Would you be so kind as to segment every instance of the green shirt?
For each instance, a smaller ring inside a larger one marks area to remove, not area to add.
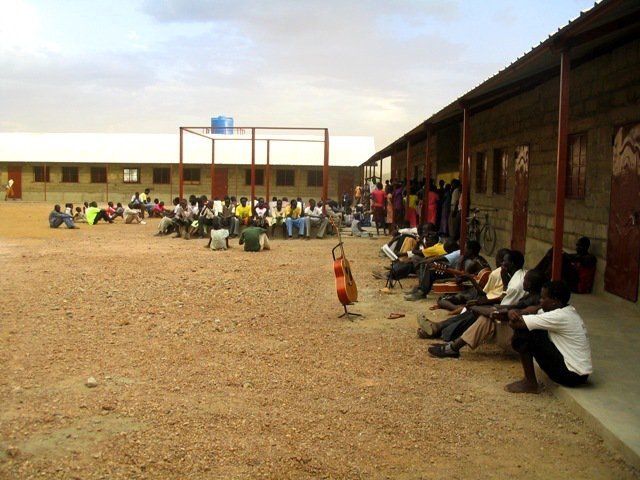
[[[266,230],[262,228],[250,226],[243,230],[240,236],[239,243],[244,245],[244,251],[253,251],[255,252],[260,251],[260,235],[266,233]]]
[[[86,210],[86,214],[87,222],[89,225],[93,225],[96,217],[100,211],[102,209],[95,207],[88,207]]]

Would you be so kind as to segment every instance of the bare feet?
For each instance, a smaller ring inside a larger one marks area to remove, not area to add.
[[[524,393],[539,394],[539,387],[537,383],[533,383],[526,379],[522,379],[505,385],[504,390],[511,393]]]
[[[429,307],[429,310],[437,310],[441,308],[437,303]]]

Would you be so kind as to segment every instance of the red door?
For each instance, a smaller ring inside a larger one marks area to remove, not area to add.
[[[613,162],[610,201],[610,212],[607,243],[607,251],[605,275],[605,290],[633,302],[637,301],[638,295],[640,264],[640,123],[632,126],[620,127],[616,132],[613,149]]]
[[[8,179],[12,179],[14,182],[12,187],[13,193],[12,198],[16,199],[17,197],[18,199],[22,198],[21,184],[21,180],[22,166],[8,166]]]
[[[346,192],[352,201],[353,189],[355,185],[354,176],[352,172],[340,172],[338,179],[338,189],[336,197],[336,201],[341,202],[343,194]]]
[[[529,176],[529,145],[516,146],[514,165],[515,163],[515,182],[513,206],[513,226],[511,246],[512,249],[525,253],[528,213],[528,198]]]
[[[213,180],[213,186],[214,198],[217,197],[221,200],[228,194],[228,168],[222,168],[215,166],[215,177]]]

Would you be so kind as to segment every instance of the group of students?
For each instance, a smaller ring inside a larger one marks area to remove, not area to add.
[[[500,249],[495,258],[496,268],[491,270],[488,263],[480,254],[480,245],[475,241],[468,241],[462,253],[454,242],[441,243],[434,225],[423,226],[420,238],[416,238],[409,232],[397,232],[390,242],[383,246],[383,251],[394,260],[387,274],[373,274],[378,278],[405,278],[413,273],[418,275],[418,286],[406,296],[407,301],[424,298],[434,286],[446,280],[453,280],[459,287],[457,292],[440,296],[431,310],[442,308],[450,311],[449,318],[440,322],[431,321],[425,312],[418,314],[418,337],[422,339],[435,339],[445,341],[429,346],[428,353],[435,358],[458,358],[463,347],[474,349],[495,335],[497,328],[502,328],[510,339],[511,346],[520,356],[524,374],[522,379],[504,386],[507,391],[515,393],[538,393],[538,385],[533,364],[534,358],[551,379],[563,385],[573,387],[585,383],[592,370],[590,347],[584,322],[576,310],[569,303],[571,292],[587,291],[583,281],[595,268],[595,257],[588,253],[589,239],[584,236],[578,240],[575,254],[562,253],[569,272],[562,273],[569,278],[579,279],[570,284],[567,280],[550,281],[546,261],[528,272],[524,267],[525,257],[518,250]]]
[[[285,197],[279,200],[276,196],[267,204],[263,198],[258,198],[252,206],[247,197],[241,197],[238,202],[235,197],[225,196],[222,201],[217,198],[212,200],[203,195],[198,197],[192,194],[188,199],[176,197],[173,201],[174,208],[164,212],[158,227],[157,237],[174,234],[174,238],[209,238],[208,247],[215,250],[224,250],[229,248],[229,239],[238,237],[240,245],[244,245],[246,251],[257,251],[269,249],[269,236],[273,237],[279,229],[285,239],[299,238],[308,240],[311,238],[312,227],[317,227],[315,238],[324,238],[329,229],[330,218],[334,218],[334,224],[340,224],[340,213],[336,211],[334,202],[328,202],[325,212],[321,201],[317,203],[311,198],[305,206],[301,198],[289,200]]]
[[[54,209],[49,213],[49,224],[51,228],[57,228],[64,224],[71,229],[78,228],[77,223],[86,223],[89,225],[95,225],[101,220],[108,223],[112,223],[119,217],[123,219],[124,223],[129,224],[137,223],[144,225],[145,211],[149,217],[156,216],[161,217],[165,211],[164,202],[156,200],[152,203],[153,207],[147,209],[145,204],[135,203],[133,198],[140,198],[137,192],[128,205],[124,206],[119,201],[116,205],[111,201],[109,201],[106,208],[99,208],[96,201],[88,202],[84,202],[82,207],[78,206],[74,208],[73,203],[66,203],[64,213],[59,204],[54,205]]]

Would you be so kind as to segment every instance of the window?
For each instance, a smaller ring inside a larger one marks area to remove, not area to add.
[[[307,187],[319,187],[323,186],[323,170],[309,170],[307,173]]]
[[[294,170],[288,169],[280,169],[282,170],[277,170],[276,175],[276,186],[294,186],[295,182],[295,174]]]
[[[506,149],[495,149],[493,157],[493,193],[500,194],[506,194],[507,186],[507,176],[509,155]]]
[[[124,168],[123,173],[123,182],[126,183],[140,183],[139,170],[138,168]]]
[[[69,183],[78,183],[79,180],[78,167],[62,167],[62,182]]]
[[[585,133],[569,135],[568,142],[568,150],[565,194],[566,198],[585,199],[586,169],[586,159],[587,137]]]
[[[255,185],[259,185],[260,186],[264,185],[264,170],[261,168],[256,168],[255,171]],[[251,185],[251,169],[246,169],[245,172],[245,185]]]
[[[482,152],[476,152],[476,193],[486,193],[487,189],[487,157],[486,153]]]
[[[171,177],[170,172],[170,168],[153,168],[153,184],[170,184],[170,179]]]
[[[91,167],[91,183],[107,183],[107,171],[106,167]]]
[[[200,168],[183,168],[183,179],[185,183],[192,184],[200,184],[201,174]]]
[[[34,182],[50,182],[50,174],[49,167],[37,166],[33,168],[34,176]]]

